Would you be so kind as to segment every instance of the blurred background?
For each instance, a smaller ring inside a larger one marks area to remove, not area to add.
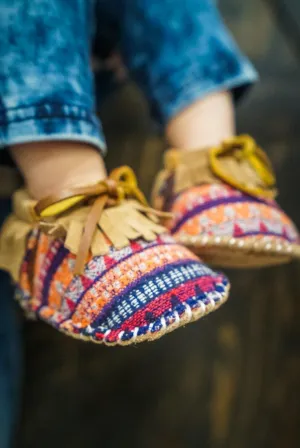
[[[232,295],[228,303],[216,313],[156,342],[128,348],[109,348],[76,341],[61,335],[43,323],[24,323],[23,334],[25,348],[24,385],[22,396],[22,408],[17,436],[17,448],[75,448],[92,447],[115,448],[153,448],[295,448],[300,446],[300,328],[300,265],[294,264],[265,270],[228,272],[232,281]],[[262,78],[238,107],[238,131],[252,134],[267,151],[275,166],[280,192],[280,202],[300,227],[299,179],[300,169],[300,0],[220,0],[220,4],[225,20],[241,47],[254,62]],[[164,144],[151,125],[144,100],[134,86],[127,85],[107,99],[101,111],[110,150],[107,161],[111,167],[125,162],[135,168],[143,188],[149,193],[154,175],[160,164]]]

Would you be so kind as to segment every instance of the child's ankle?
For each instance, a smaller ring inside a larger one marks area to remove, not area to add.
[[[208,96],[194,103],[171,119],[166,128],[166,136],[169,143],[172,147],[189,150],[193,150],[218,145],[225,139],[231,137],[235,134],[234,109],[231,94],[227,92],[219,92]]]
[[[102,158],[95,148],[86,144],[75,142],[59,142],[51,141],[49,142],[44,142],[16,145],[11,148],[11,153],[24,177],[26,185],[30,193],[34,198],[39,199],[66,188],[78,186],[92,185],[102,180],[106,177],[106,169]]]

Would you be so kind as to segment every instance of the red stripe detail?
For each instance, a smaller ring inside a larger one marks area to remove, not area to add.
[[[208,292],[214,290],[214,285],[218,282],[219,278],[203,277],[199,279],[190,280],[166,293],[161,295],[146,305],[123,323],[118,331],[123,330],[132,330],[136,327],[141,327],[150,324],[144,318],[146,312],[150,312],[157,318],[167,311],[172,309],[171,299],[174,294],[182,304],[195,295],[195,287],[197,284],[202,292]]]

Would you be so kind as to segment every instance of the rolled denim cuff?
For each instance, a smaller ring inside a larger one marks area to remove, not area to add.
[[[225,90],[231,90],[236,99],[257,79],[257,74],[254,68],[238,47],[222,20],[214,1],[210,0],[178,0],[166,1],[153,0],[149,3],[145,0],[137,0],[125,8],[125,17],[123,33],[122,49],[125,60],[134,78],[147,97],[154,116],[158,121],[164,125],[176,114],[194,102],[213,92],[219,92]]]
[[[95,114],[80,106],[70,104],[42,103],[42,104],[23,107],[9,108],[3,111],[0,115],[0,149],[16,144],[57,140],[64,141],[75,141],[90,144],[97,148],[104,155],[106,151],[106,145],[101,125]]]
[[[151,109],[153,117],[159,121],[163,126],[167,124],[170,119],[195,102],[211,94],[224,91],[231,91],[235,102],[247,91],[249,87],[258,80],[258,75],[252,65],[244,57],[238,61],[239,68],[234,75],[221,77],[223,72],[220,72],[220,77],[217,83],[213,75],[209,75],[207,78],[203,77],[203,72],[200,66],[198,74],[196,69],[193,69],[190,76],[186,79],[184,76],[185,71],[181,74],[179,72],[170,77],[167,84],[158,85],[153,96],[152,108]],[[177,82],[179,78],[182,82]]]

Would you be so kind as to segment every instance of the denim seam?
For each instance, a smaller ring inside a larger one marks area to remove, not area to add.
[[[7,147],[9,145],[14,144],[52,140],[56,139],[63,140],[71,140],[84,142],[96,146],[104,156],[106,152],[106,146],[101,125],[98,121],[97,116],[87,109],[67,103],[56,103],[51,102],[38,105],[33,105],[11,109],[3,110],[2,117],[0,112],[0,149]]]
[[[63,103],[58,101],[48,101],[50,102],[40,103],[42,102],[37,103],[33,103],[28,105],[24,105],[20,106],[20,105],[14,107],[10,107],[3,109],[4,113],[6,111],[12,111],[20,109],[24,109],[35,108],[46,106],[66,106],[75,107],[79,108],[83,110],[89,111],[89,108],[84,106],[80,103],[72,102]]]
[[[46,115],[42,116],[42,115],[26,117],[27,118],[18,118],[7,121],[1,121],[1,118],[0,121],[0,126],[4,126],[8,125],[12,123],[19,123],[32,120],[48,120],[63,119],[65,118],[71,121],[82,121],[87,122],[91,124],[95,124],[95,120],[91,118],[78,116],[74,116],[66,114],[63,114],[59,115],[50,115],[46,116]]]
[[[157,86],[156,90],[156,94],[152,99],[156,111],[159,111],[160,121],[165,125],[169,119],[181,110],[190,105],[194,102],[203,98],[211,93],[224,91],[225,90],[234,90],[238,88],[249,87],[250,85],[258,80],[258,76],[255,70],[245,73],[241,73],[233,78],[225,80],[219,84],[215,84],[212,82],[210,87],[205,89],[201,88],[201,83],[198,81],[197,76],[189,84],[185,84],[176,89],[173,90],[172,94],[164,95],[159,93],[164,91],[164,85]]]
[[[93,113],[82,107],[66,103],[44,103],[40,105],[22,106],[14,108],[6,108],[0,115],[0,125],[8,125],[12,123],[20,122],[32,119],[56,119],[67,118],[71,120],[80,120],[95,124],[96,118]],[[27,112],[32,109],[31,113]],[[23,111],[25,114],[21,115]]]

